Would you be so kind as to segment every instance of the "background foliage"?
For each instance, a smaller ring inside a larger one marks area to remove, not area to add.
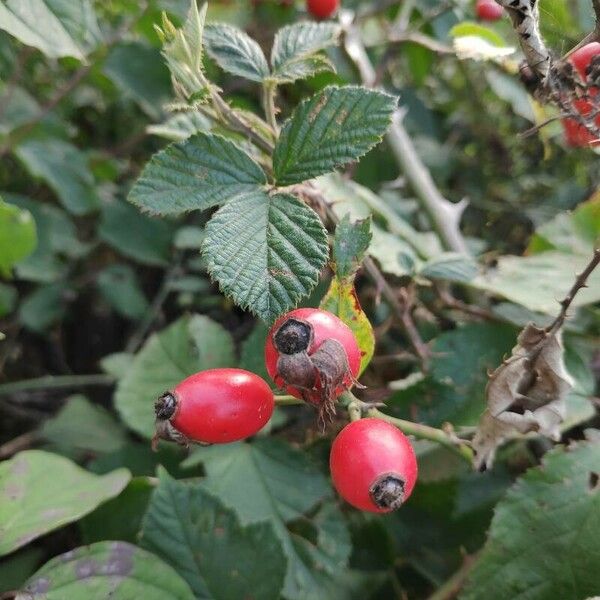
[[[519,135],[553,114],[532,101],[517,78],[514,35],[506,18],[489,28],[474,24],[474,7],[468,2],[343,2],[358,13],[360,34],[386,93],[358,88],[364,81],[338,43],[338,27],[308,22],[301,2],[212,2],[208,10],[204,55],[196,70],[221,89],[223,98],[274,146],[272,167],[255,144],[198,111],[179,111],[158,31],[163,10],[177,27],[185,22],[189,1],[1,0],[0,11],[0,376],[0,592],[22,589],[39,596],[69,589],[69,598],[116,597],[239,599],[243,593],[259,599],[449,598],[464,584],[463,598],[582,599],[600,595],[600,521],[598,409],[600,271],[577,297],[565,330],[566,365],[572,379],[561,446],[532,435],[503,447],[493,471],[477,474],[450,449],[428,441],[416,441],[421,476],[411,500],[397,514],[374,516],[354,512],[336,498],[327,477],[328,440],[346,422],[343,410],[329,432],[321,436],[307,407],[279,407],[266,431],[249,442],[185,451],[165,445],[152,454],[153,398],[186,376],[201,369],[236,365],[264,375],[262,352],[267,322],[296,303],[354,312],[354,283],[364,311],[353,326],[368,356],[363,363],[364,400],[385,400],[389,415],[440,428],[449,421],[461,435],[471,432],[484,408],[487,373],[499,365],[527,321],[548,325],[576,272],[587,263],[600,234],[600,180],[596,153],[565,148],[559,122],[528,136]],[[398,169],[390,139],[381,142],[398,99],[415,150],[444,196],[454,201],[469,199],[460,223],[468,255],[449,246]],[[542,31],[557,56],[582,39],[594,18],[588,0],[541,0]],[[276,96],[281,132],[277,142],[260,121],[262,81]],[[385,287],[370,278],[369,261],[385,276]],[[206,101],[208,92],[194,89],[187,101]],[[312,197],[293,188],[311,178]],[[393,43],[388,41],[391,22],[402,26]],[[487,60],[472,60],[473,48],[484,48]],[[329,212],[313,198],[316,193],[328,198]],[[348,256],[367,255],[361,270]],[[346,130],[335,121],[343,111]],[[373,353],[369,320],[377,341]]]

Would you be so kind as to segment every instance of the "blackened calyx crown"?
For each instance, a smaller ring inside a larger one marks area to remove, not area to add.
[[[273,335],[273,342],[276,348],[280,353],[289,355],[308,350],[313,340],[313,328],[311,324],[303,320],[291,317],[286,320],[282,324]]]
[[[378,508],[396,510],[401,506],[404,500],[404,490],[405,484],[403,479],[399,476],[393,473],[389,473],[381,476],[376,480],[369,490],[371,498]]]
[[[160,396],[155,403],[155,415],[158,420],[167,420],[171,418],[175,412],[177,405],[177,401],[174,395],[171,392],[167,392]]]

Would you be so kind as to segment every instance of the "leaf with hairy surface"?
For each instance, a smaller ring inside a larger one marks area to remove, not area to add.
[[[129,195],[129,200],[143,209],[155,214],[174,214],[192,210],[203,210],[249,192],[258,186],[266,184],[266,177],[260,166],[231,141],[217,135],[200,132],[184,141],[171,144],[164,150],[154,155],[144,169]]]
[[[600,443],[577,443],[569,448],[559,447],[546,455],[542,465],[531,469],[516,482],[497,506],[488,537],[482,553],[469,578],[460,600],[512,600],[518,597],[534,600],[546,600],[550,598],[565,600],[577,600],[598,596],[598,566],[600,559],[600,487],[597,482],[600,462]]]
[[[329,86],[300,104],[283,127],[274,151],[273,162],[275,179],[280,186],[299,183],[331,171],[338,167],[358,159],[381,141],[390,124],[397,102],[395,97],[381,92],[355,86]]]
[[[228,72],[256,82],[260,82],[269,75],[269,68],[265,57],[259,45],[243,31],[233,26],[221,23],[211,23],[206,25],[204,32],[204,41],[206,50],[209,56],[214,59],[221,68]]]
[[[265,192],[257,190],[230,201],[216,212],[206,227],[203,249],[211,276],[219,282],[222,291],[233,298],[237,304],[250,310],[264,320],[270,322],[287,310],[295,306],[318,282],[319,275],[327,260],[328,249],[326,232],[317,214],[294,196],[283,194],[269,195]]]
[[[319,23],[303,22],[284,27],[276,33],[271,55],[272,73],[270,78],[278,83],[289,83],[299,79],[304,78],[325,70],[334,70],[332,63],[324,56],[318,53],[328,47],[337,44],[340,32],[340,27],[332,23]]]

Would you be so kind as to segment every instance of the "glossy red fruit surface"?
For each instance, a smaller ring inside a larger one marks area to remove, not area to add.
[[[357,377],[360,367],[361,353],[354,335],[350,328],[335,315],[327,311],[311,308],[300,308],[287,313],[278,319],[269,332],[265,344],[265,361],[267,370],[277,386],[285,389],[288,393],[298,398],[303,398],[302,391],[287,384],[277,372],[277,363],[280,356],[273,342],[273,334],[278,331],[282,324],[289,319],[298,319],[308,322],[312,327],[314,335],[306,353],[313,355],[322,345],[327,340],[334,340],[340,343],[345,351],[350,372],[353,377]],[[338,396],[348,386],[341,386],[335,391]]]
[[[495,21],[499,19],[503,16],[504,12],[503,7],[498,4],[493,0],[477,0],[476,5],[476,9],[477,17],[482,20],[487,21]]]
[[[274,409],[274,397],[269,385],[260,377],[250,372],[235,368],[221,368],[199,372],[185,379],[161,398],[165,399],[169,394],[175,399],[176,405],[173,413],[169,420],[174,429],[191,441],[206,443],[226,443],[240,440],[255,434],[269,421]]]
[[[396,427],[380,419],[374,418],[364,418],[350,423],[340,432],[333,442],[330,455],[330,470],[334,485],[341,497],[354,507],[364,511],[379,513],[389,512],[396,509],[410,497],[417,479],[417,463],[413,448],[407,437]]]
[[[336,12],[339,7],[339,0],[307,0],[306,4],[308,12],[318,19],[326,19],[332,16]]]
[[[583,80],[586,81],[587,77],[586,71],[592,60],[596,56],[600,54],[600,42],[593,42],[588,44],[577,50],[570,55],[568,60],[574,65]]]
[[[567,143],[571,147],[587,146],[591,144],[596,145],[600,142],[584,127],[575,120],[570,118],[567,118],[563,120],[563,126]],[[587,81],[587,70],[591,62],[594,57],[600,55],[600,43],[594,42],[584,46],[573,53],[568,59],[576,69],[583,81]],[[580,114],[585,116],[595,109],[592,103],[584,99],[580,99],[573,102],[574,107]],[[597,96],[599,90],[593,89],[589,92],[592,97]],[[600,128],[600,115],[595,120],[597,126]]]

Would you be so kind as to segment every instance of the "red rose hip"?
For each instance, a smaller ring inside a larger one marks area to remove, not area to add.
[[[389,512],[397,509],[411,496],[417,477],[417,461],[410,441],[399,429],[381,419],[373,418],[364,418],[350,423],[340,432],[333,442],[330,455],[330,470],[334,485],[341,497],[354,507],[364,511],[379,513]]]
[[[317,19],[326,19],[332,16],[336,12],[339,7],[339,0],[307,0],[306,4],[308,12]]]
[[[569,56],[568,60],[575,68],[579,76],[584,83],[587,83],[590,69],[594,60],[600,65],[600,43],[596,42],[592,42],[575,51]],[[596,137],[575,119],[570,118],[566,118],[562,121],[566,139],[568,145],[572,147],[595,145],[599,143]],[[583,116],[590,114],[595,108],[591,101],[585,99],[577,99],[573,101],[573,105],[576,111]],[[588,92],[590,97],[597,100],[598,96],[598,88],[592,87]],[[596,127],[600,130],[600,115],[595,120]]]
[[[288,393],[317,407],[320,412],[320,417],[331,416],[334,412],[334,403],[336,398],[355,383],[360,368],[361,352],[351,329],[336,316],[328,311],[310,308],[300,308],[292,311],[282,316],[273,326],[267,336],[265,347],[265,359],[267,370],[278,387],[285,388]]]
[[[476,9],[477,17],[484,21],[495,21],[499,19],[504,15],[504,11],[503,7],[498,4],[493,0],[477,0],[476,5]]]
[[[271,389],[263,379],[252,373],[238,368],[220,368],[199,372],[185,379],[160,397],[155,404],[156,422],[156,434],[154,442],[159,438],[168,439],[186,445],[190,442],[206,443],[226,443],[240,440],[255,434],[269,421],[274,409],[274,398]]]

